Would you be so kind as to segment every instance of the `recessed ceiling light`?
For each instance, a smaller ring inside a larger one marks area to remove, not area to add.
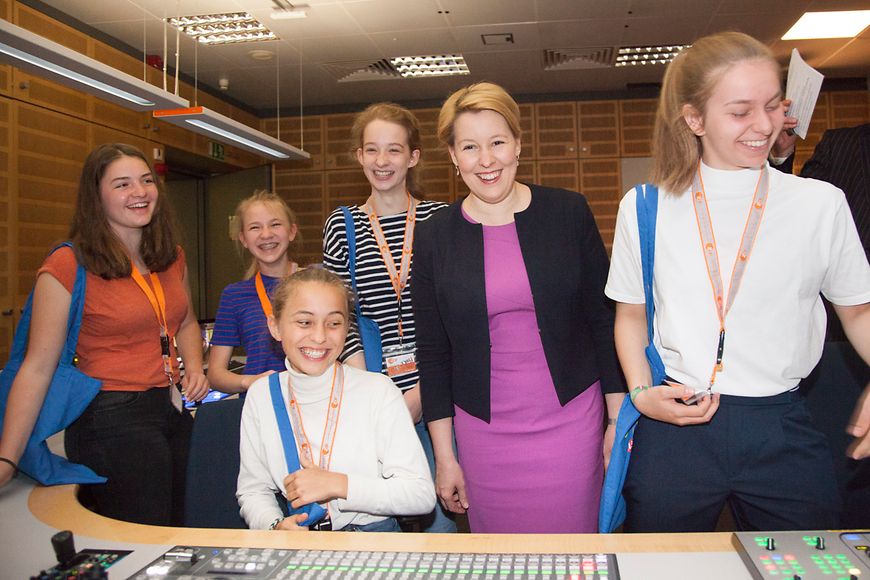
[[[666,64],[672,61],[681,50],[692,45],[661,45],[658,46],[623,47],[619,49],[614,66],[618,67],[627,66],[662,64]]]
[[[277,40],[277,36],[264,25],[248,13],[241,12],[169,18],[169,23],[179,29],[185,34],[204,44],[223,44],[243,42]]]
[[[399,73],[402,77],[411,78],[445,76],[469,75],[470,71],[461,54],[444,54],[442,55],[408,56],[391,58],[390,63]]]
[[[870,24],[870,10],[857,10],[853,11],[807,12],[780,38],[784,40],[813,39],[830,38],[849,38],[858,35]]]
[[[271,51],[260,49],[256,49],[248,52],[248,56],[254,60],[261,61],[266,61],[270,60],[274,58],[274,53]]]

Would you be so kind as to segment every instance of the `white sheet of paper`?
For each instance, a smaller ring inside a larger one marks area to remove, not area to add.
[[[797,118],[798,122],[794,132],[802,138],[806,138],[809,126],[821,87],[825,76],[804,62],[797,49],[793,48],[788,72],[786,94],[786,99],[791,99],[792,103],[788,112],[788,116]]]

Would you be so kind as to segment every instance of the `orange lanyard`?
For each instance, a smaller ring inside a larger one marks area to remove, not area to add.
[[[159,278],[153,271],[149,275],[154,291],[148,284],[131,260],[131,275],[133,279],[143,292],[151,305],[161,329],[160,333],[161,351],[164,364],[164,370],[168,377],[170,386],[174,385],[171,346],[173,337],[168,326],[165,295]]]
[[[267,319],[271,316],[273,316],[273,312],[271,302],[266,292],[261,273],[257,272],[255,279],[255,287],[264,313]]]
[[[417,201],[408,193],[409,202],[403,239],[401,260],[399,270],[396,266],[377,216],[372,206],[368,203],[362,206],[362,210],[367,214],[379,250],[389,275],[392,286],[396,294],[399,312],[398,321],[398,330],[400,337],[402,336],[401,309],[402,293],[406,285],[410,273]]]
[[[323,434],[321,440],[321,450],[318,463],[321,469],[329,470],[339,418],[343,394],[343,368],[340,363],[335,363],[329,400]],[[288,372],[287,388],[290,399],[290,416],[293,423],[293,428],[300,440],[300,450],[304,457],[313,464],[310,443],[306,435],[299,405],[292,386],[290,377]]]
[[[767,165],[763,167],[759,176],[731,275],[726,303],[723,295],[724,289],[716,244],[699,162],[699,167],[693,180],[693,203],[702,247],[720,327],[716,359],[710,378],[710,388],[714,385],[717,373],[723,370],[722,360],[724,352],[725,330],[725,319],[733,304],[748,263],[761,222],[766,204],[769,187],[769,179]]]

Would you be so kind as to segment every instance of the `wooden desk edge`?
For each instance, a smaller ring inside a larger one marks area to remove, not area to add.
[[[417,533],[377,534],[355,533],[302,533],[242,530],[162,527],[123,522],[98,515],[81,506],[76,497],[78,485],[50,486],[36,486],[29,495],[28,506],[32,514],[45,524],[60,530],[71,530],[74,534],[112,541],[151,544],[338,550],[376,550],[438,552],[499,553],[635,552],[734,552],[730,533],[655,534],[509,534],[431,534]]]

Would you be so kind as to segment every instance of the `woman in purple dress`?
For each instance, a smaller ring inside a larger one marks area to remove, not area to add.
[[[467,512],[472,532],[541,533],[597,532],[597,516],[604,465],[614,433],[613,421],[605,421],[604,392],[610,417],[615,418],[624,388],[613,344],[613,313],[603,293],[609,262],[591,211],[582,195],[575,192],[519,183],[515,179],[521,148],[518,104],[499,86],[480,82],[455,92],[441,108],[438,131],[471,194],[419,226],[414,245],[413,305],[418,331],[418,353],[424,414],[435,447],[438,496],[447,509],[457,513]],[[454,452],[451,431],[455,430],[458,460]]]

